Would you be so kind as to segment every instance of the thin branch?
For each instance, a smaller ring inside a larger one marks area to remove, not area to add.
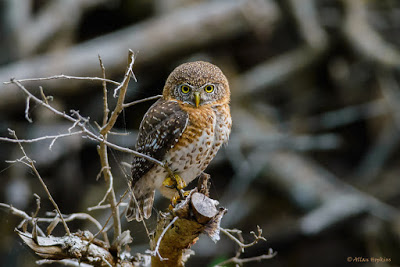
[[[85,213],[76,213],[65,216],[62,216],[66,218],[64,218],[65,222],[69,222],[77,219],[88,220],[94,224],[101,232],[102,228],[102,227],[100,223],[94,218],[90,215]],[[2,207],[8,209],[11,213],[11,214],[24,219],[24,221],[26,221],[32,224],[33,222],[34,216],[30,216],[26,213],[25,212],[14,207],[8,204],[2,203],[0,203],[0,207]],[[54,220],[54,218],[36,218],[38,223],[39,222],[45,222],[52,223]],[[105,232],[103,232],[103,237],[105,242],[109,242],[107,236]],[[57,218],[60,218],[58,214],[57,213]],[[43,236],[45,236],[43,232],[41,232]]]
[[[123,105],[128,86],[129,85],[130,75],[135,59],[133,51],[129,49],[129,61],[128,65],[123,82],[115,89],[114,96],[119,89],[120,91],[116,106],[109,119],[108,118],[108,113],[109,113],[107,101],[107,90],[103,82],[103,94],[104,92],[103,100],[103,124],[100,130],[100,134],[104,139],[100,142],[100,146],[98,150],[103,171],[103,175],[105,180],[108,185],[108,188],[105,196],[110,204],[113,218],[114,222],[113,224],[114,228],[114,240],[116,240],[121,233],[121,226],[118,205],[117,207],[116,200],[113,185],[113,176],[111,172],[108,159],[107,146],[105,143],[107,140],[107,136],[109,132],[113,127],[119,115],[123,109]],[[105,70],[100,58],[99,57],[103,75],[105,75]],[[104,199],[100,202],[101,204]]]
[[[154,256],[158,256],[160,260],[161,261],[168,260],[168,258],[164,258],[160,255],[159,250],[159,246],[160,248],[161,241],[167,231],[175,222],[179,217],[177,215],[163,230],[159,238],[158,239],[156,246],[154,250],[155,251],[151,251],[151,255]]]
[[[115,89],[114,93],[114,97],[116,96],[116,92],[119,90],[120,91],[115,109],[112,113],[110,118],[107,123],[102,128],[100,132],[101,135],[103,135],[110,131],[111,129],[114,125],[119,115],[123,109],[123,106],[125,98],[126,93],[131,75],[129,74],[132,72],[132,68],[135,61],[135,59],[134,54],[132,50],[129,50],[129,61],[127,71],[126,71],[124,79],[120,85]]]
[[[109,186],[103,198],[97,205],[98,206],[99,206],[106,201],[106,200],[109,195],[113,190],[113,177],[110,171],[110,167],[109,166],[107,167],[103,167],[101,172],[105,175],[103,176],[107,176],[107,179],[109,179]],[[105,172],[109,172],[107,174],[103,173]],[[98,180],[97,177],[96,180]]]
[[[35,212],[32,216],[32,218],[36,218],[39,212],[40,208],[40,196],[35,193],[34,196],[36,199],[36,203],[37,207]]]
[[[268,254],[265,254],[258,256],[247,258],[243,258],[233,257],[216,265],[215,266],[215,267],[220,266],[224,266],[228,264],[229,263],[233,263],[240,266],[243,266],[244,263],[259,261],[267,259],[270,259],[276,256],[277,252],[272,251],[272,249],[271,248],[268,252]]]
[[[88,207],[87,210],[90,211],[96,210],[107,209],[111,207],[110,204],[107,204],[103,205],[97,205],[92,207]],[[128,206],[128,204],[126,203],[120,203],[119,206],[124,207],[124,206]]]
[[[239,245],[243,253],[244,251],[244,249],[255,245],[256,244],[261,240],[266,241],[266,240],[262,235],[262,229],[258,226],[257,225],[258,231],[258,235],[257,235],[253,232],[250,233],[255,237],[253,238],[255,238],[253,242],[246,244],[245,244],[232,235],[231,232],[233,232],[241,234],[241,231],[234,229],[236,230],[232,230],[221,228],[220,229],[221,233],[222,232]]]
[[[53,139],[53,140],[49,147],[50,150],[56,139],[64,137],[67,137],[75,135],[83,134],[85,132],[83,131],[78,131],[76,132],[68,133],[55,135],[51,136],[44,136],[36,138],[30,139],[15,139],[3,137],[0,137],[0,141],[15,143],[32,143],[49,139]],[[11,131],[10,128],[9,131]]]
[[[29,95],[26,99],[25,117],[27,121],[31,123],[33,122],[31,118],[29,117],[30,101],[31,97]]]
[[[103,78],[95,77],[86,77],[72,76],[61,74],[62,75],[57,75],[46,77],[40,78],[36,78],[20,79],[8,82],[4,82],[3,84],[8,84],[15,83],[13,82],[15,81],[20,83],[27,82],[34,82],[39,81],[54,80],[62,79],[73,80],[83,80],[96,81],[100,81],[110,83],[115,85],[120,86],[120,83],[117,82],[112,80]]]
[[[103,116],[103,125],[105,125],[107,123],[109,111],[108,104],[108,98],[107,85],[105,80],[104,79],[102,83],[103,89],[103,111],[104,109]],[[102,78],[105,79],[106,79],[105,68],[100,55],[98,55],[100,65],[102,72]]]
[[[11,82],[21,89],[28,97],[30,96],[32,100],[39,104],[48,109],[57,115],[58,115],[69,121],[74,123],[75,126],[79,126],[83,131],[90,139],[95,140],[99,142],[103,142],[109,147],[117,150],[122,152],[132,154],[138,157],[141,157],[162,167],[165,167],[165,164],[162,162],[149,156],[133,150],[116,145],[104,140],[104,138],[98,136],[92,132],[87,129],[79,120],[74,118],[71,116],[52,107],[51,105],[47,104],[35,96],[31,93],[17,80],[11,78]]]
[[[154,96],[138,100],[134,101],[129,103],[123,104],[123,108],[127,108],[140,103],[153,100],[158,99],[162,97],[162,95],[157,95],[155,96]]]
[[[32,226],[33,224],[33,218],[27,214],[27,213],[12,206],[8,204],[2,203],[0,203],[0,207],[8,209],[11,214],[21,218],[23,218],[23,220],[20,225],[21,228],[25,222],[29,222]],[[42,230],[38,229],[40,235],[42,236],[46,236],[45,235]],[[37,218],[39,222],[40,222],[44,221],[40,218]]]
[[[99,232],[94,235],[93,234],[93,239],[88,243],[92,243],[95,238],[101,233],[106,233],[108,232],[108,228],[106,231],[105,229],[110,219],[112,218],[113,214],[111,214],[107,220],[104,225]],[[116,207],[120,207],[118,206],[121,205],[122,202],[126,195],[129,191],[127,189],[116,205]],[[111,205],[108,206],[111,207]]]
[[[50,104],[48,102],[48,98],[53,98],[51,97],[46,97],[44,93],[43,88],[42,86],[39,86],[41,96],[42,96],[43,101],[47,104]]]
[[[21,143],[18,144],[21,150],[29,164],[31,169],[32,169],[42,185],[50,200],[57,211],[61,219],[64,226],[65,230],[68,235],[71,235],[70,231],[65,221],[62,217],[62,214],[57,204],[54,200],[46,185],[43,180],[35,166],[34,161],[28,157]],[[10,130],[10,131],[15,138],[15,139],[19,139],[18,138],[15,132]]]

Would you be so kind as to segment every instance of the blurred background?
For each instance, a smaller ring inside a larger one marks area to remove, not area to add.
[[[30,109],[31,124],[25,118],[25,96],[16,86],[2,84],[13,77],[17,79],[47,77],[59,74],[102,77],[97,55],[102,57],[108,78],[121,81],[126,67],[128,49],[138,52],[133,70],[138,82],[131,81],[126,101],[131,101],[159,94],[168,75],[175,67],[184,62],[198,60],[209,61],[219,66],[229,79],[232,93],[231,109],[234,123],[229,145],[222,149],[206,171],[212,178],[211,196],[229,210],[222,222],[222,227],[242,229],[246,241],[252,241],[249,232],[261,227],[267,240],[247,249],[243,257],[251,257],[266,253],[269,247],[279,252],[274,259],[250,263],[245,266],[341,266],[367,258],[366,266],[400,266],[400,260],[400,90],[400,2],[396,0],[249,0],[245,1],[169,0],[2,0],[0,4],[0,136],[9,137],[7,129],[12,128],[21,139],[66,133],[71,124],[31,102]],[[95,143],[75,135],[57,140],[49,151],[50,140],[24,145],[37,167],[63,213],[85,212],[103,198],[106,188],[103,178],[96,180],[100,167]],[[37,179],[24,164],[4,162],[21,158],[21,152],[16,144],[0,142],[0,201],[32,214],[36,208],[33,192],[41,196],[40,216],[53,209]],[[36,95],[40,95],[39,86],[53,98],[51,105],[62,111],[79,110],[80,114],[91,119],[91,127],[102,120],[102,88],[100,82],[77,81],[57,79],[51,81],[25,82],[25,86]],[[14,231],[21,219],[0,209],[0,266],[32,266],[37,257],[18,238]],[[224,235],[216,245],[206,236],[201,237],[187,266],[210,266],[234,255],[237,246]],[[119,118],[115,131],[125,134],[109,137],[113,143],[132,148],[141,118],[153,101],[127,108]],[[126,190],[129,170],[122,162],[131,162],[130,156],[116,151],[109,151],[117,198]],[[133,237],[132,252],[144,252],[148,247],[148,239],[142,224],[123,221],[123,230],[129,229]],[[96,232],[92,225],[81,220],[69,224],[73,231],[86,229]],[[103,224],[110,214],[107,209],[88,212]],[[167,207],[167,201],[158,197],[153,214]],[[155,215],[147,222],[150,229],[155,227]],[[59,224],[53,235],[63,235],[64,231]],[[111,107],[116,103],[111,95],[114,87],[109,84]],[[384,262],[373,262],[372,257]]]

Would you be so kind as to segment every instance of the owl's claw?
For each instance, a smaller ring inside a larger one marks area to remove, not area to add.
[[[190,191],[185,191],[181,190],[179,195],[174,196],[171,200],[171,204],[169,205],[169,209],[172,210],[180,200],[186,197],[190,194]]]
[[[173,177],[169,176],[163,181],[162,185],[169,188],[175,188],[179,190],[177,191],[179,191],[187,186],[184,180],[177,174],[173,174]]]
[[[169,188],[174,188],[175,182],[174,180],[169,177],[168,177],[163,181],[162,185]]]

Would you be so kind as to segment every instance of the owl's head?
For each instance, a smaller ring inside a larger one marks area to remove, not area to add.
[[[216,66],[210,63],[201,61],[197,61],[183,64],[174,69],[167,79],[163,92],[164,99],[169,100],[178,100],[184,103],[197,107],[210,104],[222,104],[229,103],[230,99],[230,91],[227,79],[220,69]]]

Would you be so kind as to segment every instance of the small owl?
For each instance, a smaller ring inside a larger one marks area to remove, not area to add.
[[[184,184],[188,184],[202,173],[213,159],[220,148],[229,138],[232,122],[229,105],[230,97],[230,91],[227,79],[218,67],[208,62],[197,61],[183,64],[174,69],[167,79],[163,91],[162,98],[153,104],[144,116],[140,126],[135,150],[166,163],[170,171],[141,157],[134,157],[132,165],[132,177],[131,184],[134,196],[132,196],[126,215],[128,221],[135,220],[140,221],[144,218],[148,219],[151,215],[154,198],[155,189],[159,190],[164,197],[171,198],[177,194],[177,189],[165,186],[164,182],[172,173],[183,180]]]

